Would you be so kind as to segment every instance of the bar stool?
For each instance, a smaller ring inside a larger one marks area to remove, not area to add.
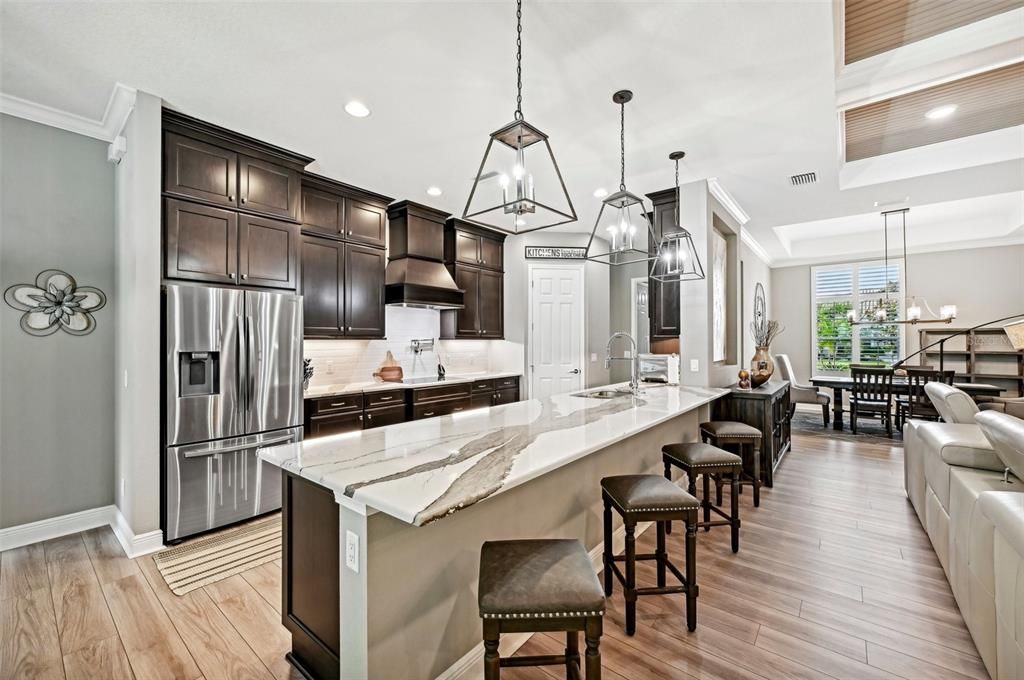
[[[688,493],[696,497],[696,477],[699,473],[703,479],[703,495],[699,503],[703,509],[703,521],[696,524],[698,528],[702,527],[708,532],[712,526],[731,525],[732,551],[738,553],[740,524],[738,499],[742,469],[742,457],[706,443],[695,442],[670,444],[662,447],[665,478],[671,481],[671,467],[678,467],[686,473],[688,480]],[[715,477],[717,486],[722,475],[728,475],[731,483],[730,514],[726,515],[720,508],[712,504],[710,494],[710,479]],[[711,522],[712,510],[724,519]],[[667,524],[666,533],[671,533],[671,523]]]
[[[696,627],[696,599],[698,592],[696,581],[696,530],[698,502],[693,496],[659,475],[624,475],[603,478],[601,482],[604,505],[604,594],[610,596],[613,590],[613,573],[623,587],[626,606],[626,635],[634,635],[636,628],[636,603],[639,595],[686,593],[686,619],[688,630],[692,632]],[[682,520],[686,525],[685,548],[685,577],[668,558],[666,548],[666,525],[674,520]],[[655,522],[657,527],[656,551],[652,554],[636,554],[635,541],[636,523],[644,521]],[[655,560],[657,564],[657,587],[636,588],[636,560]],[[613,528],[612,507],[623,516],[626,537],[625,556],[615,556],[612,548]],[[666,587],[666,570],[671,571],[681,586]],[[625,575],[618,569],[617,562],[625,562]]]
[[[479,581],[479,610],[483,621],[484,661],[484,680],[499,680],[501,667],[565,665],[568,678],[580,679],[579,631],[584,631],[586,648],[585,657],[586,680],[601,680],[601,667],[599,645],[605,608],[604,594],[587,552],[579,541],[574,539],[547,539],[485,542],[481,550]],[[566,631],[565,654],[500,658],[498,650],[500,635],[506,633]]]
[[[750,472],[741,474],[740,485],[740,494],[743,486],[748,484],[753,487],[753,502],[755,507],[759,507],[761,482],[761,467],[760,454],[762,435],[760,430],[744,423],[731,421],[709,421],[699,425],[702,441],[723,449],[728,445],[737,445],[745,464],[750,463]],[[716,505],[722,505],[722,484],[720,478],[716,482]],[[750,450],[750,460],[744,454],[748,446]]]

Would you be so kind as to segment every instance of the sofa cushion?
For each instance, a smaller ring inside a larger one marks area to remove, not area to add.
[[[1001,463],[1018,477],[1024,479],[1024,421],[1007,414],[991,411],[987,411],[977,414],[975,418],[983,434],[990,443]]]
[[[983,493],[978,503],[982,512],[991,522],[994,528],[993,547],[994,584],[997,660],[995,669],[988,667],[994,678],[1024,678],[1024,493],[1000,492]],[[1018,488],[1022,487],[1020,480],[1012,480]]]
[[[951,424],[970,424],[974,422],[974,415],[979,411],[978,407],[971,397],[959,389],[940,382],[933,381],[925,384],[925,391],[942,420]]]
[[[916,433],[923,451],[925,474],[928,485],[934,492],[945,511],[949,514],[949,478],[951,466],[985,470],[992,472],[1000,472],[1004,469],[1002,463],[995,454],[987,440],[976,425],[962,425],[943,423],[924,423],[916,427]]]

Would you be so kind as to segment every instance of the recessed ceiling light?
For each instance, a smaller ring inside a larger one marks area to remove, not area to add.
[[[426,189],[426,193],[431,196],[438,196],[442,195],[442,191],[439,187],[435,186],[431,186]]]
[[[370,115],[370,110],[366,105],[359,101],[354,100],[345,105],[345,111],[354,117],[361,118],[366,117]]]
[[[597,188],[593,193],[594,198],[603,198],[608,195],[608,191],[603,188]]]
[[[954,114],[957,109],[957,105],[944,105],[942,106],[936,107],[930,110],[925,113],[926,118],[933,120],[938,120],[946,118]]]

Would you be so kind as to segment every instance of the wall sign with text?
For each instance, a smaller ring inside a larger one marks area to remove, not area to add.
[[[551,247],[525,246],[525,255],[526,259],[553,259],[576,260],[582,260],[586,259],[587,247]]]

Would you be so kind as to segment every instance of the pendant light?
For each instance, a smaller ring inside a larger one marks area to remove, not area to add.
[[[676,151],[669,154],[669,159],[675,162],[675,176],[676,198],[672,231],[663,234],[658,246],[657,259],[652,262],[650,277],[666,283],[696,280],[704,280],[706,276],[698,255],[690,232],[682,226],[680,217],[681,195],[679,176],[679,162],[686,156],[684,151]]]
[[[856,310],[848,310],[847,317],[852,325],[892,324],[911,325],[941,323],[949,324],[957,317],[957,305],[942,305],[936,318],[922,318],[922,308],[918,303],[916,296],[910,296],[905,310],[905,319],[888,319],[889,294],[888,277],[888,245],[889,219],[891,215],[900,214],[901,220],[904,267],[903,271],[904,283],[903,290],[909,290],[909,272],[906,243],[906,216],[909,212],[909,208],[882,212],[883,220],[885,257],[884,292],[884,298],[879,299],[873,311],[871,319],[858,320]],[[925,299],[921,300],[932,316],[936,317]]]
[[[576,221],[577,217],[546,134],[525,120],[522,110],[522,0],[517,0],[516,66],[517,88],[516,107],[513,121],[491,134],[462,216],[466,220],[515,235]]]
[[[649,252],[649,246],[655,244],[655,237],[643,199],[625,188],[625,150],[624,117],[625,104],[632,100],[633,92],[626,90],[615,92],[611,100],[620,106],[620,189],[604,198],[588,243],[586,260],[617,266],[650,261],[657,256]],[[607,248],[602,245],[606,240]]]

